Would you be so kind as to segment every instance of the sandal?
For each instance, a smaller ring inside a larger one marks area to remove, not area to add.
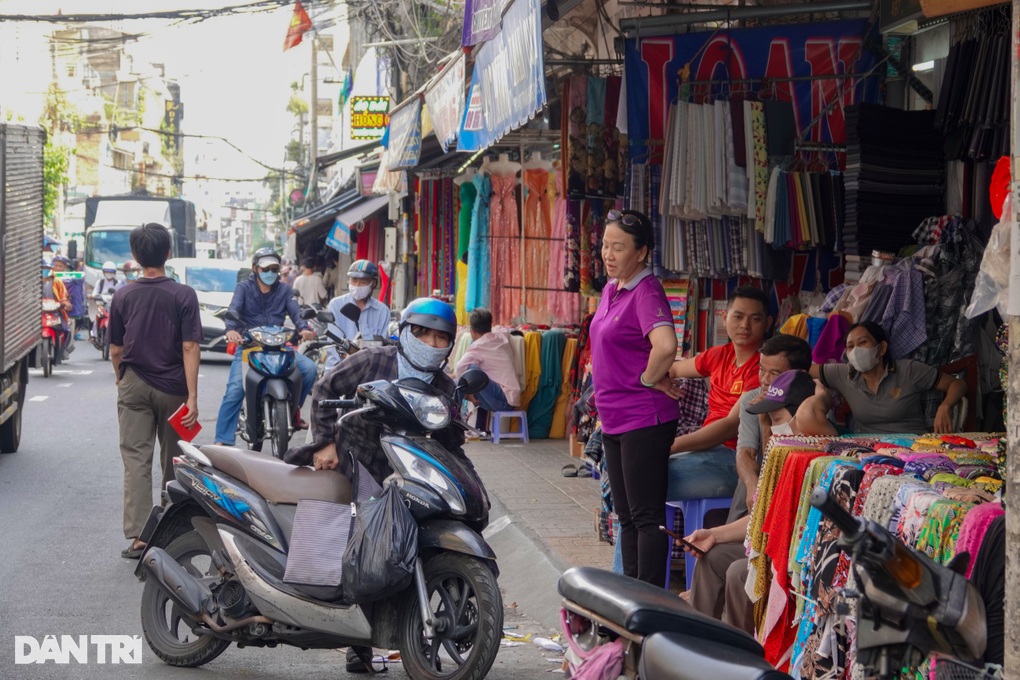
[[[583,463],[577,470],[577,477],[585,478],[589,478],[593,477],[594,472],[591,463]]]
[[[562,477],[578,477],[579,475],[578,469],[575,465],[571,464],[567,464],[562,467],[561,471]]]
[[[135,547],[134,541],[130,546],[121,551],[121,557],[127,559],[139,559],[144,552],[147,546],[143,544],[141,547]]]

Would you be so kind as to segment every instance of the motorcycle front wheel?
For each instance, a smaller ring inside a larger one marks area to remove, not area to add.
[[[407,675],[414,680],[445,678],[453,680],[477,680],[485,677],[495,660],[503,632],[503,605],[495,574],[483,560],[459,553],[442,553],[425,561],[424,568],[427,595],[434,625],[434,636],[430,639],[425,634],[416,589],[411,587],[403,602],[400,644],[401,660]]]
[[[99,330],[99,341],[101,344],[101,348],[102,359],[105,361],[109,360],[110,350],[110,345],[108,340],[106,328],[104,327]]]
[[[289,403],[282,401],[273,401],[271,405],[271,414],[273,430],[273,435],[271,439],[271,453],[275,457],[281,460],[288,447],[290,436],[289,428],[290,422]]]
[[[162,661],[171,666],[188,667],[198,667],[218,657],[231,643],[226,640],[194,633],[191,629],[194,625],[156,584],[154,579],[146,579],[141,600],[141,618],[144,637],[149,646]],[[216,578],[217,570],[213,563],[211,551],[197,531],[190,531],[177,537],[166,546],[165,552],[197,579]]]

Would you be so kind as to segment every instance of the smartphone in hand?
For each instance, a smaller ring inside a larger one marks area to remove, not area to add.
[[[659,530],[665,533],[693,552],[698,556],[703,556],[705,552],[673,531],[668,529],[664,526],[660,525]]]

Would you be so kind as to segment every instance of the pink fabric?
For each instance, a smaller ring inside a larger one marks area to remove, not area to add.
[[[829,317],[813,350],[812,358],[814,363],[819,365],[832,362],[839,363],[845,350],[845,339],[849,328],[849,324],[846,318],[839,314],[833,313]]]
[[[612,642],[598,646],[592,654],[582,662],[571,677],[575,680],[616,680],[622,674],[624,654],[622,638]]]
[[[508,403],[513,406],[519,406],[521,389],[517,376],[513,354],[508,335],[503,331],[492,331],[473,341],[457,364],[456,372],[459,376],[469,365],[476,364],[494,382],[500,386]]]
[[[564,269],[567,265],[565,249],[565,241],[567,233],[566,202],[563,196],[562,185],[562,174],[558,172],[554,176],[556,194],[553,206],[553,218],[550,248],[548,278],[546,285],[550,290],[563,290]],[[550,292],[548,298],[549,310],[555,323],[578,323],[580,319],[580,297],[577,293],[563,292]]]
[[[962,523],[955,550],[956,554],[967,553],[971,556],[965,575],[970,580],[978,553],[989,526],[998,517],[1005,514],[1000,502],[992,502],[979,505],[968,511]]]

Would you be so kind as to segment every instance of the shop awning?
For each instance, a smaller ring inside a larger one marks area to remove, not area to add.
[[[336,220],[348,226],[352,226],[364,220],[376,212],[388,206],[389,202],[389,197],[384,195],[363,198],[360,202],[349,207],[336,215]]]
[[[370,153],[379,148],[380,145],[378,141],[373,141],[355,146],[335,152],[326,154],[318,157],[316,164],[317,168],[322,169],[341,161],[360,155]]]
[[[327,202],[303,214],[297,219],[290,223],[291,231],[299,235],[302,235],[326,223],[332,222],[337,213],[358,203],[362,199],[356,187],[343,192]]]

